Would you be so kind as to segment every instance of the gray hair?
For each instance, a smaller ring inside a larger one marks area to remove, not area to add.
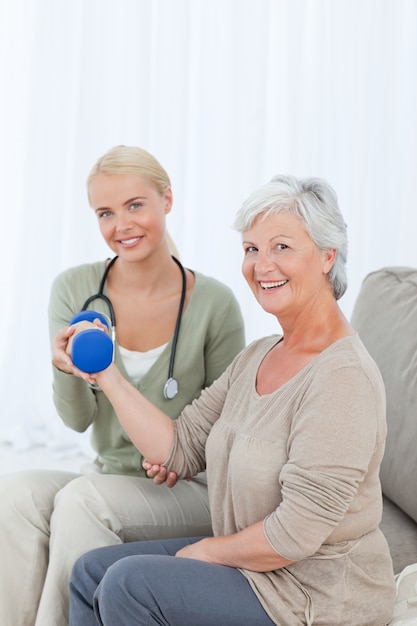
[[[293,176],[277,175],[250,195],[237,213],[233,226],[235,230],[241,233],[251,228],[256,219],[260,216],[262,220],[270,215],[285,211],[300,219],[305,229],[318,249],[324,252],[330,249],[336,249],[336,255],[334,263],[329,273],[329,280],[336,300],[342,297],[346,290],[347,284],[346,266],[348,245],[347,240],[347,228],[339,208],[336,194],[332,187],[323,179],[315,177],[303,178],[297,178]]]

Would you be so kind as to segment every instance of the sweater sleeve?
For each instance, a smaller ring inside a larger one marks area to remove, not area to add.
[[[265,519],[264,528],[267,539],[275,550],[288,559],[296,561],[313,555],[323,543],[339,541],[361,535],[376,527],[379,521],[375,503],[378,499],[379,489],[378,470],[383,450],[383,434],[379,428],[384,411],[384,402],[379,386],[374,384],[359,367],[352,366],[346,367],[341,366],[322,375],[316,376],[310,388],[301,401],[294,419],[288,443],[288,460],[281,470],[282,500],[276,510]]]
[[[210,387],[203,390],[200,396],[184,409],[179,417],[175,422],[174,441],[170,454],[165,464],[169,469],[175,471],[179,477],[193,476],[206,469],[206,445],[207,439],[214,424],[220,416],[226,399],[229,383],[230,371],[233,366],[233,362],[229,367]]]
[[[218,301],[213,309],[212,318],[207,335],[205,350],[206,374],[205,386],[208,387],[224,372],[234,357],[243,349],[245,344],[244,327],[244,323],[239,305],[234,295],[227,287],[223,289],[224,295]]]
[[[66,425],[76,431],[81,432],[85,431],[95,418],[97,411],[96,399],[95,394],[85,381],[75,376],[60,371],[53,366],[53,401],[58,414]],[[70,286],[70,279],[71,273],[66,271],[56,277],[51,288],[48,312],[49,320],[49,331],[51,344],[57,332],[69,324],[70,319],[79,311],[82,305],[78,302],[75,295],[79,290]]]

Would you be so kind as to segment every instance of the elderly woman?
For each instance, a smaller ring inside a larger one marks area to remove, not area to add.
[[[214,536],[126,544],[88,552],[76,562],[70,585],[70,626],[106,625],[233,626],[298,626],[305,625],[382,626],[390,620],[394,603],[394,580],[389,548],[379,528],[382,506],[379,473],[386,433],[384,388],[380,372],[336,303],[346,289],[345,267],[347,251],[346,227],[333,190],[323,179],[277,176],[249,197],[236,217],[235,228],[241,232],[244,252],[243,273],[261,307],[276,317],[283,333],[257,340],[239,354],[220,378],[184,411],[175,423],[128,384],[113,364],[98,376],[84,375],[92,382],[97,380],[112,404],[122,424],[146,459],[149,474],[161,483],[168,468],[183,478],[206,468]]]

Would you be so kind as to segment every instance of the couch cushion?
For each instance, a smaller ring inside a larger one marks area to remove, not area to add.
[[[388,542],[393,563],[394,573],[398,574],[403,568],[412,563],[417,563],[417,523],[384,495],[383,502],[383,512],[380,527]]]
[[[351,322],[380,369],[385,384],[387,399],[387,420],[388,430],[385,453],[381,468],[381,480],[383,493],[417,522],[417,269],[406,267],[387,267],[366,275],[364,280],[352,314]]]

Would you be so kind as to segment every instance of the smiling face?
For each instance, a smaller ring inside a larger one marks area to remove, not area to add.
[[[172,193],[170,188],[166,189],[165,193],[161,195],[150,183],[145,177],[134,173],[112,174],[100,173],[92,178],[89,185],[89,195],[90,203],[98,218],[100,230],[106,242],[115,254],[132,261],[142,259],[158,247],[165,240],[165,216],[171,210],[172,202]]]
[[[264,310],[278,317],[294,317],[311,309],[315,303],[320,304],[322,296],[332,294],[327,275],[333,264],[336,252],[332,250],[321,252],[314,243],[299,219],[284,211],[264,217],[262,215],[256,219],[251,228],[243,232],[244,259],[242,266],[243,274],[258,301]]]

